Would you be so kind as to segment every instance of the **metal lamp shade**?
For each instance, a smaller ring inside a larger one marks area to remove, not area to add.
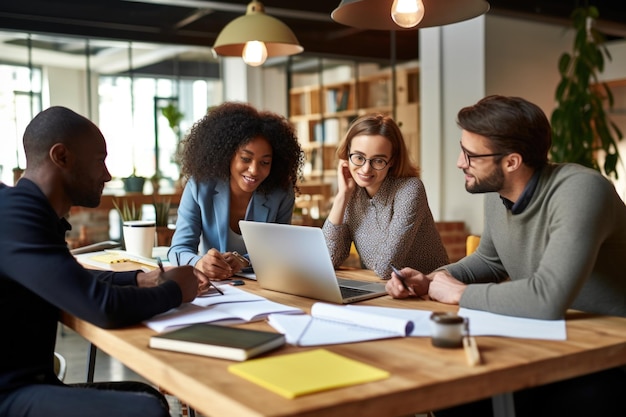
[[[363,29],[386,30],[412,30],[429,27],[438,26],[464,21],[481,15],[487,12],[491,6],[484,0],[423,0],[425,14],[421,22],[410,28],[404,28],[395,23],[391,16],[391,7],[394,0],[342,0],[340,4],[331,14],[332,19],[337,22],[348,26]]]
[[[241,56],[247,41],[261,41],[265,43],[268,57],[293,55],[302,52],[303,48],[299,43],[295,35],[287,25],[275,18],[265,14],[263,6],[260,2],[253,1],[248,6],[246,14],[237,18],[229,23],[219,34],[213,48],[218,55],[225,56]]]

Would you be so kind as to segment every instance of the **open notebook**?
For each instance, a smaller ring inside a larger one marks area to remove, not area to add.
[[[321,228],[314,227],[245,221],[241,220],[239,224],[259,285],[263,288],[335,303],[344,304],[385,295],[385,286],[381,283],[343,279],[336,277],[328,249]]]

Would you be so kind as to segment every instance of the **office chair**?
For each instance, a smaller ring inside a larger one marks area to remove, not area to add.
[[[66,360],[62,355],[57,352],[54,352],[54,369],[55,373],[59,380],[63,381],[65,377],[66,373],[67,363],[66,365]]]
[[[468,235],[466,241],[466,256],[471,254],[476,250],[479,245],[480,241],[480,236],[476,235]]]

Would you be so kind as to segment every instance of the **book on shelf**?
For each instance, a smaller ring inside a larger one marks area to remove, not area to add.
[[[348,87],[343,87],[339,92],[337,96],[337,102],[336,111],[344,111],[348,109],[350,91]]]
[[[323,349],[315,349],[310,351],[294,353],[255,359],[242,363],[231,365],[227,368],[230,372],[265,388],[286,398],[291,399],[302,395],[384,379],[390,376],[389,372],[333,352]]]
[[[264,331],[223,326],[202,323],[198,323],[166,333],[151,336],[149,343],[151,348],[201,355],[237,361],[243,361],[280,347],[285,344],[285,338],[282,334]]]

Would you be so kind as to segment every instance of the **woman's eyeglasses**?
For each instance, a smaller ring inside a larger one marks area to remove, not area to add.
[[[353,154],[349,154],[349,158],[352,164],[359,166],[363,166],[369,161],[371,167],[375,170],[382,170],[388,165],[388,161],[384,159],[380,158],[373,158],[369,159],[360,154],[356,153],[351,153]]]

